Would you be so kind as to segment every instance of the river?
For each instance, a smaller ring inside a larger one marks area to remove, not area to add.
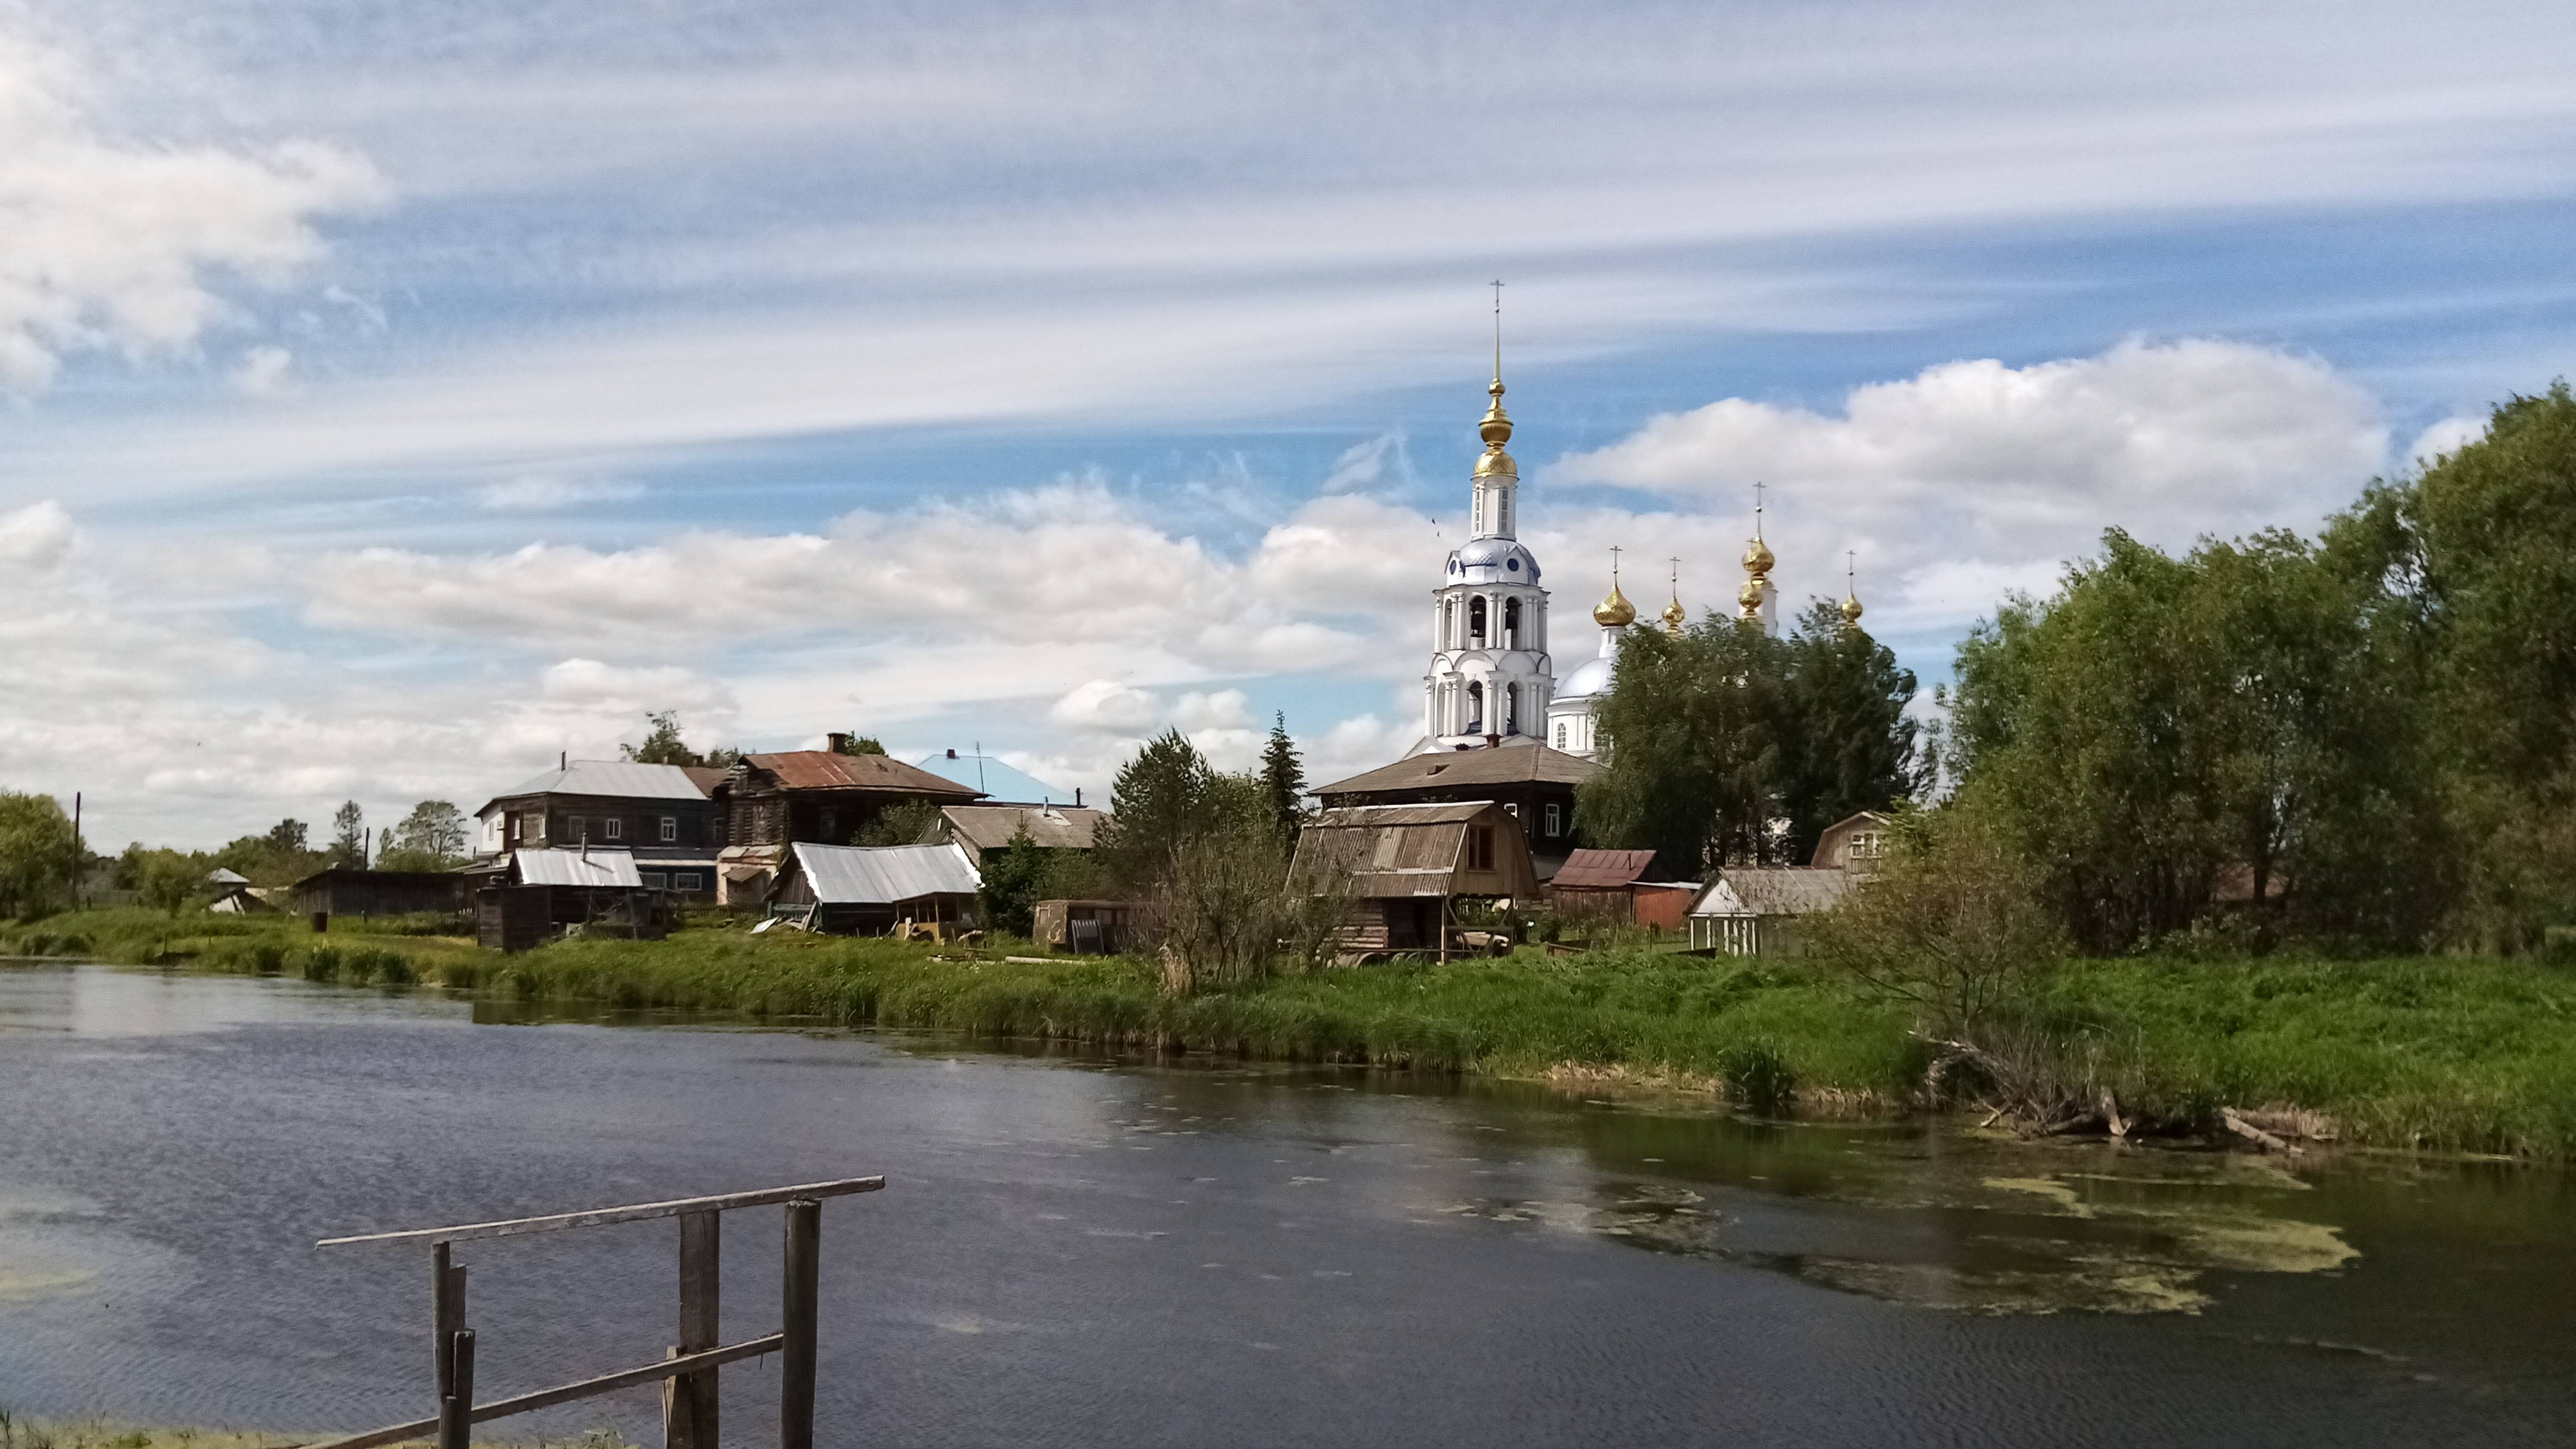
[[[820,1442],[919,1445],[2338,1445],[2576,1443],[2576,1202],[2565,1174],[2509,1164],[2325,1154],[2294,1160],[2070,1143],[2034,1146],[1911,1125],[1762,1124],[1649,1098],[1346,1070],[1013,1053],[920,1035],[736,1030],[702,1024],[514,1020],[457,999],[81,967],[0,968],[0,1406],[25,1414],[300,1431],[362,1429],[427,1412],[426,1250],[312,1247],[315,1239],[881,1172],[887,1190],[826,1204]],[[486,1398],[658,1359],[672,1336],[675,1228],[656,1222],[462,1245]],[[724,1290],[728,1339],[776,1326],[777,1209],[728,1216]],[[655,1395],[634,1391],[505,1426],[518,1438],[608,1425],[655,1444]],[[769,1444],[777,1370],[770,1360],[725,1371],[727,1443]]]

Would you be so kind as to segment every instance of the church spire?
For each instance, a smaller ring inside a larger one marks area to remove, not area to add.
[[[1763,610],[1771,587],[1768,575],[1776,563],[1776,557],[1763,539],[1761,490],[1764,485],[1758,480],[1754,485],[1757,497],[1755,516],[1756,529],[1742,560],[1747,571],[1747,580],[1738,593],[1741,622],[1764,623]]]
[[[1839,609],[1847,630],[1856,633],[1860,631],[1860,621],[1864,612],[1863,606],[1856,596],[1856,551],[1847,550],[1847,594]]]
[[[1672,567],[1672,600],[1660,615],[1667,635],[1677,637],[1682,634],[1687,618],[1687,612],[1678,597],[1678,575],[1679,557],[1669,559]]]
[[[1516,462],[1504,450],[1514,428],[1502,404],[1505,389],[1501,376],[1501,335],[1500,304],[1502,281],[1498,280],[1490,284],[1495,289],[1494,308],[1494,362],[1493,379],[1488,390],[1492,403],[1479,425],[1479,434],[1487,449],[1475,467],[1475,477],[1482,478],[1496,474],[1517,478]]]

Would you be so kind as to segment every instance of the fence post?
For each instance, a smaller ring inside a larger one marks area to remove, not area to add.
[[[678,1351],[685,1355],[719,1346],[720,1211],[704,1210],[680,1213],[680,1290]],[[666,1405],[665,1449],[718,1449],[718,1377],[715,1369],[705,1369],[673,1379]]]
[[[818,1337],[821,1203],[812,1199],[795,1199],[786,1204],[783,1290],[779,1449],[812,1449]]]
[[[470,1449],[475,1333],[467,1328],[453,1334],[450,1361],[452,1380],[451,1391],[442,1397],[439,1406],[438,1449]]]
[[[466,1268],[452,1264],[452,1249],[448,1242],[433,1244],[433,1338],[435,1382],[437,1397],[444,1400],[454,1389],[453,1360],[455,1335],[465,1328],[465,1302]]]

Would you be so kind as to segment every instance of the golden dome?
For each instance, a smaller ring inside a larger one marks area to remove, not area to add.
[[[1747,580],[1738,593],[1737,598],[1747,617],[1755,617],[1763,603],[1764,589],[1761,579],[1756,578]]]
[[[1517,478],[1516,462],[1509,454],[1496,446],[1479,457],[1472,474],[1478,478],[1496,475],[1503,475]]]
[[[1614,577],[1612,592],[1592,611],[1595,622],[1605,628],[1625,627],[1633,623],[1636,617],[1634,606],[1623,595]]]
[[[1667,633],[1677,635],[1681,633],[1687,618],[1686,610],[1676,596],[1662,612],[1661,617]]]
[[[1854,594],[1847,593],[1847,597],[1840,606],[1841,615],[1847,625],[1856,628],[1864,612],[1863,606]]]
[[[1492,402],[1488,412],[1480,422],[1479,435],[1489,448],[1498,451],[1508,442],[1514,428],[1503,407],[1502,400],[1505,389],[1498,377],[1488,389]]]
[[[1742,561],[1748,571],[1757,577],[1766,574],[1775,566],[1776,557],[1758,534],[1750,543]]]

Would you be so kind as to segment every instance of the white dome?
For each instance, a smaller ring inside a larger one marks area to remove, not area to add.
[[[1609,657],[1596,657],[1578,667],[1556,690],[1554,697],[1557,701],[1588,699],[1608,692],[1612,683],[1615,660]]]
[[[1515,540],[1490,537],[1473,540],[1450,554],[1447,569],[1447,582],[1537,584],[1540,576],[1539,566],[1533,555]]]

